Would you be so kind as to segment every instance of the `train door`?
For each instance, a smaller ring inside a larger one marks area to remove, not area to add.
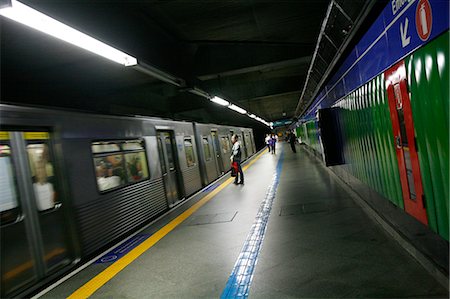
[[[255,153],[256,153],[256,149],[254,137],[252,132],[249,132],[249,136],[252,146],[252,154]]]
[[[174,135],[172,131],[157,131],[158,148],[159,152],[162,173],[169,207],[173,206],[178,202],[179,202],[182,196],[180,191],[178,179],[178,170],[179,168],[177,164],[176,149],[176,145]]]
[[[242,132],[239,137],[241,146],[241,150],[242,160],[246,159],[250,156],[247,154],[247,150],[248,144],[246,142],[244,133]]]
[[[415,134],[410,101],[407,86],[406,71],[404,62],[402,61],[385,72],[386,83],[390,113],[394,136],[394,141],[398,163],[399,170],[405,208],[405,211],[426,225],[428,222],[423,197],[423,190],[418,157],[415,139]]]
[[[49,132],[1,131],[0,136],[0,207],[1,229],[1,297],[10,297],[72,262],[73,256],[69,248],[70,243],[67,222],[61,209],[64,195],[60,179],[61,175],[60,168],[56,165]]]
[[[243,135],[245,136],[244,137],[246,146],[247,157],[250,157],[253,152],[252,145],[250,137],[248,133],[247,133]]]
[[[216,165],[218,172],[219,175],[223,173],[224,173],[223,163],[222,160],[220,146],[219,139],[217,133],[217,131],[211,131],[211,137],[212,135],[214,153]]]

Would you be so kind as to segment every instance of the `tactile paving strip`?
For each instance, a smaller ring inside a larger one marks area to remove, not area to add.
[[[222,293],[221,298],[248,298],[250,287],[253,276],[254,270],[256,266],[259,253],[261,249],[274,199],[279,182],[279,178],[281,171],[284,155],[283,151],[278,161],[276,171],[273,177],[272,181],[267,190],[265,198],[262,202],[258,211],[257,215],[238,258],[224,290]]]

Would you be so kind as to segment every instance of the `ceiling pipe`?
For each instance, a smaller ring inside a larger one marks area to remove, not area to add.
[[[214,96],[212,96],[208,93],[207,92],[196,87],[192,87],[194,88],[189,88],[184,91],[186,91],[195,95],[197,95],[201,97],[203,97],[207,99],[210,99]]]
[[[324,34],[326,27],[326,25],[330,16],[334,3],[334,0],[331,0],[329,5],[328,6],[326,14],[321,26],[320,32],[312,58],[307,74],[303,89],[296,108],[295,115],[297,118],[297,114],[300,107],[300,105],[304,97],[305,91],[306,93],[306,88],[309,81],[316,58],[318,54],[319,48],[320,43]]]
[[[160,70],[152,66],[142,62],[138,60],[138,64],[132,67],[134,69],[145,74],[153,77],[164,82],[172,84],[179,87],[184,87],[186,84],[185,80],[181,78],[176,77],[166,72]]]
[[[355,22],[354,22],[350,33],[341,45],[338,50],[335,56],[325,72],[321,77],[321,79],[317,85],[308,102],[304,109],[299,113],[300,106],[305,96],[306,88],[311,75],[313,66],[316,58],[318,54],[319,47],[322,37],[325,33],[325,29],[332,9],[337,3],[333,0],[331,0],[327,12],[326,16],[322,25],[321,29],[314,53],[313,58],[310,65],[301,96],[300,97],[295,113],[295,117],[299,117],[304,114],[309,107],[327,78],[341,57],[343,53],[347,47],[362,24],[364,20],[370,12],[373,6],[377,0],[373,0],[366,2],[365,6]],[[337,5],[338,10],[342,13],[342,8]],[[346,14],[342,14],[347,18]]]

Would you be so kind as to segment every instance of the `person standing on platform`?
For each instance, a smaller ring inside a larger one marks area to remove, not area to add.
[[[275,150],[276,142],[276,138],[274,134],[271,134],[269,142],[271,150],[272,155],[273,154],[276,154]]]
[[[231,139],[232,143],[233,143],[232,152],[230,159],[232,162],[236,162],[238,167],[238,172],[236,175],[235,179],[234,184],[244,184],[244,177],[243,172],[241,166],[241,149],[240,144],[238,140],[238,135],[234,134]],[[240,181],[238,181],[238,180],[240,176]]]
[[[295,152],[296,154],[296,149],[295,145],[296,141],[296,137],[293,131],[291,131],[289,135],[289,140],[291,148],[294,154]]]
[[[271,135],[267,134],[266,133],[265,142],[267,146],[269,154],[271,150],[270,143],[270,136]]]

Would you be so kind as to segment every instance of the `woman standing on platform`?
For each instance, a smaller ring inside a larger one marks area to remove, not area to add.
[[[231,161],[237,163],[238,171],[235,178],[234,184],[244,184],[244,177],[243,172],[241,166],[241,149],[240,144],[238,141],[238,135],[234,134],[231,139],[231,140],[233,144],[232,150],[232,154],[230,158]],[[240,181],[238,182],[239,177],[240,177]]]

